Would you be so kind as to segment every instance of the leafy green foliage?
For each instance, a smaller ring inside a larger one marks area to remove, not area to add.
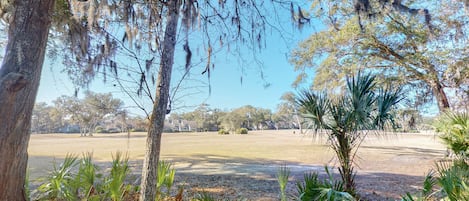
[[[451,103],[467,102],[466,94],[468,82],[467,47],[460,39],[467,39],[467,34],[461,30],[467,30],[467,13],[459,12],[449,12],[464,6],[462,1],[438,1],[438,6],[427,5],[428,1],[384,1],[372,0],[348,2],[325,0],[323,1],[313,1],[311,8],[311,14],[321,20],[326,27],[319,31],[315,32],[305,40],[292,52],[290,61],[295,65],[295,69],[298,73],[298,77],[294,84],[297,86],[313,78],[311,85],[314,89],[336,91],[343,85],[346,77],[359,69],[379,74],[379,83],[398,83],[406,86],[408,90],[414,92],[408,94],[415,105],[437,102],[441,111],[450,107],[445,88],[450,88],[457,92]],[[404,11],[416,12],[411,14]]]
[[[375,77],[370,74],[363,75],[360,71],[355,77],[347,78],[347,91],[343,96],[335,97],[325,92],[318,93],[313,91],[305,91],[297,97],[297,102],[306,119],[310,122],[312,128],[316,131],[320,129],[325,129],[329,137],[330,146],[335,152],[340,164],[339,170],[346,191],[354,195],[355,189],[353,163],[356,152],[364,138],[367,134],[367,130],[379,129],[383,129],[389,124],[394,125],[394,117],[391,112],[401,99],[401,88],[393,90],[389,89],[379,89],[375,93]]]
[[[402,201],[420,201],[443,200],[457,201],[462,200],[469,200],[469,164],[467,159],[462,159],[461,158],[448,162],[440,162],[436,164],[436,176],[432,171],[427,175],[424,182],[423,190],[416,196],[414,196],[409,193],[402,197]]]
[[[288,183],[288,181],[290,174],[290,169],[285,165],[283,166],[281,166],[277,171],[277,175],[276,175],[278,183],[279,183],[280,191],[280,195],[281,201],[286,201],[287,199],[286,191],[286,187]]]
[[[442,133],[440,137],[450,150],[451,149],[456,155],[456,158],[450,161],[441,161],[436,164],[436,176],[432,173],[427,176],[424,182],[424,187],[419,196],[412,196],[409,192],[401,199],[405,201],[424,200],[433,200],[438,199],[455,201],[458,200],[469,200],[469,162],[467,152],[468,154],[469,142],[469,116],[467,113],[451,112],[446,112],[435,124],[436,130]],[[436,187],[440,188],[435,191]]]
[[[100,188],[99,184],[97,182],[98,179],[102,179],[102,175],[97,173],[98,168],[97,167],[92,161],[92,154],[90,153],[86,153],[85,155],[84,153],[82,158],[79,162],[79,167],[77,175],[75,177],[73,184],[75,189],[83,191],[81,193],[84,198],[91,198],[96,196],[95,194],[96,188]]]
[[[166,196],[170,196],[170,191],[174,183],[175,172],[176,172],[171,163],[161,160],[158,164],[157,181],[156,185],[157,189],[156,199],[158,200],[163,198],[164,194],[162,190],[162,187],[166,187]]]
[[[469,200],[469,186],[468,188],[469,181],[469,165],[467,160],[456,160],[451,163],[444,163],[444,162],[437,164],[436,168],[439,175],[438,183],[447,198],[452,201],[461,200]]]
[[[127,177],[130,172],[128,164],[128,158],[122,156],[122,154],[118,152],[113,158],[112,165],[109,175],[103,178],[101,174],[97,173],[98,169],[92,160],[92,154],[90,153],[83,154],[83,157],[79,160],[76,156],[70,155],[66,156],[63,163],[58,168],[54,163],[54,169],[46,179],[45,183],[41,185],[38,189],[40,193],[38,200],[109,200],[116,201],[125,200],[127,196],[131,196],[136,194],[136,190],[130,185],[125,184]]]
[[[76,200],[77,196],[75,191],[73,183],[74,179],[73,170],[77,164],[77,157],[73,155],[67,155],[62,164],[58,167],[54,162],[53,170],[50,174],[46,179],[46,183],[40,185],[38,189],[42,194],[39,200]]]
[[[443,133],[439,136],[447,146],[450,149],[458,156],[468,155],[469,143],[469,114],[467,113],[447,112],[436,124],[437,131]]]
[[[343,182],[334,179],[332,175],[327,166],[325,166],[325,170],[327,174],[328,178],[323,180],[319,180],[317,172],[312,173],[308,173],[304,175],[304,182],[297,182],[297,190],[299,195],[298,200],[305,201],[333,201],[337,200],[350,201],[355,200],[355,198],[345,191],[344,184]]]
[[[435,196],[434,190],[435,184],[436,186],[438,182],[436,177],[435,176],[435,172],[431,171],[426,175],[423,185],[423,188],[419,194],[418,196],[414,196],[408,192],[403,196],[401,200],[404,201],[421,201],[432,200],[432,197]]]
[[[128,157],[126,156],[122,156],[121,152],[117,152],[113,157],[112,165],[111,170],[109,175],[105,180],[106,188],[108,191],[109,197],[114,201],[118,201],[123,200],[124,197],[127,192],[131,189],[131,185],[125,185],[125,181],[130,171],[128,163]]]

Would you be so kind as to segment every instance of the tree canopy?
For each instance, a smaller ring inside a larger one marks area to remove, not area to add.
[[[358,12],[356,4],[342,3],[330,1],[314,1],[311,13],[327,25],[326,29],[313,34],[299,45],[291,54],[291,60],[299,74],[296,84],[303,82],[313,73],[308,69],[314,69],[314,79],[312,86],[316,89],[333,89],[342,86],[345,76],[361,70],[377,73],[382,84],[405,85],[415,104],[419,105],[435,100],[439,107],[440,111],[458,104],[458,100],[449,101],[448,93],[463,96],[463,101],[467,101],[469,70],[467,63],[467,36],[465,32],[469,16],[462,9],[464,2],[441,1],[425,4],[421,1],[403,2],[395,2],[367,1],[368,16]],[[427,8],[421,10],[422,5]],[[450,12],[455,10],[459,12]]]

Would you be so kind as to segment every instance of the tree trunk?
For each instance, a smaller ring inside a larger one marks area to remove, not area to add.
[[[439,109],[440,112],[443,112],[449,109],[450,107],[448,99],[444,90],[442,86],[439,82],[437,82],[432,86],[432,90],[437,102]]]
[[[141,185],[141,190],[140,201],[151,201],[155,200],[156,192],[156,188],[157,170],[160,153],[161,144],[161,140],[166,112],[169,98],[169,91],[172,69],[174,61],[174,53],[176,42],[176,34],[178,26],[180,1],[178,0],[169,0],[167,4],[168,9],[166,26],[164,36],[163,49],[159,71],[156,93],[156,99],[153,106],[153,110],[151,115],[146,144],[145,160],[143,165]]]
[[[10,201],[19,200],[26,200],[24,187],[25,183],[28,156],[27,149],[30,136],[31,118],[40,79],[42,67],[44,59],[54,0],[17,0],[13,2],[14,10],[11,17],[8,34],[8,42],[4,59],[0,71],[0,160],[0,200],[6,200]]]

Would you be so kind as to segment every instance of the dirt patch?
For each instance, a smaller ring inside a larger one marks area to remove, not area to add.
[[[278,200],[278,184],[275,177],[278,167],[285,164],[291,168],[292,174],[288,188],[288,192],[292,195],[296,194],[295,183],[302,180],[303,174],[310,171],[318,171],[323,175],[323,168],[325,164],[332,166],[336,165],[332,152],[327,146],[327,141],[322,137],[294,134],[290,131],[267,131],[251,132],[247,135],[218,135],[214,133],[199,133],[165,134],[163,138],[162,158],[172,162],[177,169],[176,178],[177,185],[183,185],[187,196],[192,196],[203,191],[210,192],[218,197],[233,200],[245,198],[249,200]],[[357,155],[357,175],[356,180],[359,192],[364,200],[396,200],[407,191],[414,192],[420,188],[425,175],[433,166],[436,161],[444,158],[445,148],[432,133],[420,133],[418,134],[394,134],[382,135],[378,137],[370,135],[363,144]],[[52,167],[51,163],[54,158],[61,159],[68,153],[74,153],[78,155],[84,152],[92,152],[100,166],[106,167],[111,159],[111,152],[121,151],[128,154],[132,162],[134,177],[138,179],[143,158],[145,137],[143,133],[134,133],[129,140],[124,134],[102,135],[96,135],[92,137],[80,137],[76,135],[32,135],[29,148],[30,158],[29,165],[32,179],[45,175]]]

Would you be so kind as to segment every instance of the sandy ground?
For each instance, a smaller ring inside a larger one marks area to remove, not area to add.
[[[328,148],[327,143],[324,137],[318,137],[311,134],[294,134],[291,129],[281,131],[252,131],[247,135],[219,135],[215,133],[190,133],[164,134],[162,144],[162,159],[172,162],[177,169],[176,178],[177,185],[184,185],[187,195],[191,196],[198,192],[204,191],[211,192],[221,198],[227,198],[231,200],[245,198],[249,200],[278,200],[278,185],[275,177],[278,167],[285,164],[291,169],[292,175],[288,189],[290,194],[295,194],[295,183],[301,180],[304,173],[312,171],[323,172],[323,165],[336,166],[333,151]],[[444,158],[445,148],[433,133],[425,133],[373,135],[368,136],[358,152],[356,180],[359,192],[363,200],[396,200],[407,191],[414,192],[420,188],[425,174],[434,166],[435,162]],[[82,137],[72,134],[56,134],[32,135],[29,147],[29,164],[30,176],[33,181],[44,176],[51,170],[54,159],[58,162],[68,153],[79,155],[85,152],[93,152],[94,159],[101,167],[106,167],[116,151],[127,153],[130,158],[135,179],[139,176],[144,156],[145,133],[132,133],[129,139],[126,134],[97,134],[92,137]]]

